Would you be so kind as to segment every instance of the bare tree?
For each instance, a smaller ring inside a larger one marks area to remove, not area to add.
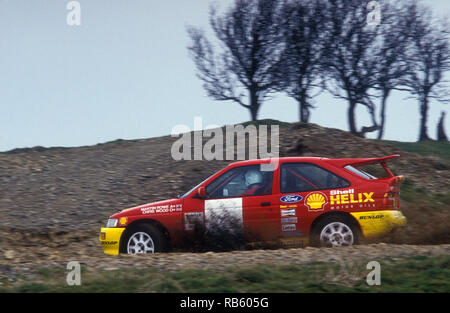
[[[407,78],[403,80],[403,84],[407,87],[414,97],[419,100],[420,108],[420,122],[419,141],[430,140],[428,135],[427,124],[430,100],[435,98],[439,101],[448,101],[448,96],[447,83],[444,79],[444,75],[450,68],[449,25],[448,21],[444,20],[436,19],[428,8],[415,4],[409,8],[409,14],[412,18],[411,33],[412,47],[409,51],[408,59],[410,62],[410,69],[408,72]]]
[[[347,117],[351,133],[362,137],[366,132],[373,131],[379,128],[375,114],[375,105],[371,99],[370,90],[376,85],[377,59],[373,57],[379,47],[377,40],[380,32],[380,27],[367,24],[367,17],[370,12],[367,8],[367,4],[358,0],[349,0],[343,1],[329,0],[327,11],[329,15],[327,24],[327,28],[331,35],[330,39],[327,44],[327,52],[323,59],[326,70],[326,88],[337,98],[345,99],[348,103]],[[372,126],[357,129],[355,111],[358,104],[366,106],[372,119]]]
[[[439,120],[439,122],[437,126],[437,140],[439,141],[443,141],[447,142],[448,140],[448,138],[445,132],[444,124],[445,118],[445,112],[441,112],[441,116]]]
[[[312,97],[311,90],[315,87],[320,87],[319,80],[322,70],[321,63],[324,52],[324,45],[326,41],[325,20],[325,5],[324,1],[317,1],[296,0],[292,1],[285,1],[282,8],[283,24],[283,32],[286,43],[286,48],[282,60],[282,74],[280,79],[283,84],[283,89],[287,94],[298,102],[299,106],[299,120],[306,123],[309,121]]]
[[[375,80],[375,88],[380,92],[380,112],[379,119],[378,140],[383,137],[385,127],[387,100],[393,90],[404,90],[401,85],[409,70],[409,65],[405,54],[411,43],[409,35],[411,30],[411,16],[409,16],[410,6],[415,4],[411,2],[401,2],[384,3],[381,9],[383,13],[382,22],[379,26],[380,30],[378,41],[379,47],[374,57],[376,61]]]
[[[203,82],[203,86],[209,96],[216,100],[226,101],[230,100],[236,102],[250,111],[252,121],[256,120],[262,103],[266,97],[278,89],[279,73],[279,65],[283,51],[283,42],[280,37],[278,18],[279,1],[267,0],[236,0],[233,6],[228,9],[223,15],[219,15],[215,7],[211,7],[210,18],[210,23],[220,46],[220,52],[216,51],[214,46],[206,37],[203,31],[194,27],[188,27],[188,34],[192,40],[192,44],[188,48],[198,70],[198,76]],[[247,96],[248,100],[243,99]]]

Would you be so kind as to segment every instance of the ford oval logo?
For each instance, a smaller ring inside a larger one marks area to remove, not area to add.
[[[281,201],[285,203],[295,203],[300,201],[304,198],[302,196],[298,195],[288,195],[281,197],[280,200]]]

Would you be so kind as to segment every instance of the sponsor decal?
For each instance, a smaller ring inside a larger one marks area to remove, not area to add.
[[[191,213],[186,213],[184,214],[185,230],[192,230],[194,229],[196,224],[203,224],[203,212],[189,212]]]
[[[292,195],[286,195],[280,198],[280,201],[286,203],[295,203],[300,201],[304,198],[300,195],[295,195],[296,194]]]
[[[291,239],[296,237],[299,238],[297,237],[302,237],[302,233],[299,231],[295,231],[291,232],[286,232],[281,235],[284,237],[280,238],[283,240],[287,238]]]
[[[284,232],[291,231],[295,231],[296,229],[296,225],[294,224],[283,224],[282,227],[282,231]]]
[[[280,241],[281,245],[286,246],[298,246],[303,247],[304,245],[304,241],[302,237],[301,238],[301,233],[291,232],[286,232],[288,233],[284,233],[285,238],[281,238]]]
[[[166,204],[168,205],[163,205],[153,206],[141,208],[141,213],[144,214],[166,213],[181,212],[182,210],[182,204]]]
[[[320,211],[324,210],[325,205],[328,201],[326,195],[321,192],[313,192],[309,194],[308,194],[306,198],[305,199],[305,205],[308,207],[308,211]]]
[[[288,217],[286,218],[281,218],[281,223],[296,223],[298,222],[298,218],[296,217]]]
[[[384,215],[380,214],[382,215],[376,215],[360,216],[359,218],[360,220],[367,219],[380,219],[384,218]]]
[[[301,238],[291,237],[287,238],[282,238],[280,242],[281,242],[281,245],[286,246],[298,246],[302,247],[304,246],[303,241]],[[285,233],[288,234],[292,234],[290,233]]]
[[[351,189],[343,190],[331,190],[330,192],[330,196],[335,195],[342,195],[354,193],[354,189],[352,187]]]
[[[295,205],[290,204],[292,205],[280,205],[281,210],[282,209],[289,208],[296,208],[299,206]]]
[[[116,241],[101,241],[101,245],[115,245],[119,242]]]
[[[350,188],[345,190],[330,190],[330,209],[336,209],[353,208],[354,205],[356,205],[360,208],[365,207],[375,207],[373,196],[374,192],[367,192],[355,193],[354,189]]]
[[[281,212],[281,217],[288,216],[296,216],[296,209],[294,208],[292,209],[283,210],[279,211]]]

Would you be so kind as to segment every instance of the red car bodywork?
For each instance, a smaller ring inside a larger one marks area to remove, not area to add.
[[[204,181],[183,198],[172,199],[143,205],[124,210],[111,216],[111,219],[118,219],[116,227],[102,228],[100,238],[105,254],[119,254],[119,246],[124,244],[121,239],[123,231],[139,223],[147,222],[157,224],[160,229],[164,229],[172,246],[179,246],[183,244],[183,239],[193,232],[192,221],[207,223],[208,211],[229,206],[237,215],[241,221],[244,232],[257,233],[263,241],[294,241],[306,243],[313,227],[325,216],[333,215],[344,215],[354,220],[359,227],[364,237],[373,237],[381,235],[406,222],[399,209],[399,186],[403,180],[403,176],[396,176],[386,167],[386,162],[400,156],[394,155],[380,158],[342,159],[332,159],[312,157],[290,157],[274,159],[254,160],[233,163]],[[274,165],[272,191],[270,195],[253,196],[218,199],[209,199],[199,196],[199,191],[224,173],[236,167],[266,164]],[[280,169],[286,163],[306,163],[315,165],[336,175],[348,182],[348,187],[336,189],[318,189],[302,192],[282,193],[280,189]],[[386,171],[388,177],[377,179],[367,179],[346,168],[349,165],[356,167],[380,163]]]

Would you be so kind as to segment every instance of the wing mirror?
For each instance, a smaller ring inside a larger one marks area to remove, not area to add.
[[[200,198],[204,198],[206,195],[206,191],[205,187],[200,187],[197,189],[197,193]]]

